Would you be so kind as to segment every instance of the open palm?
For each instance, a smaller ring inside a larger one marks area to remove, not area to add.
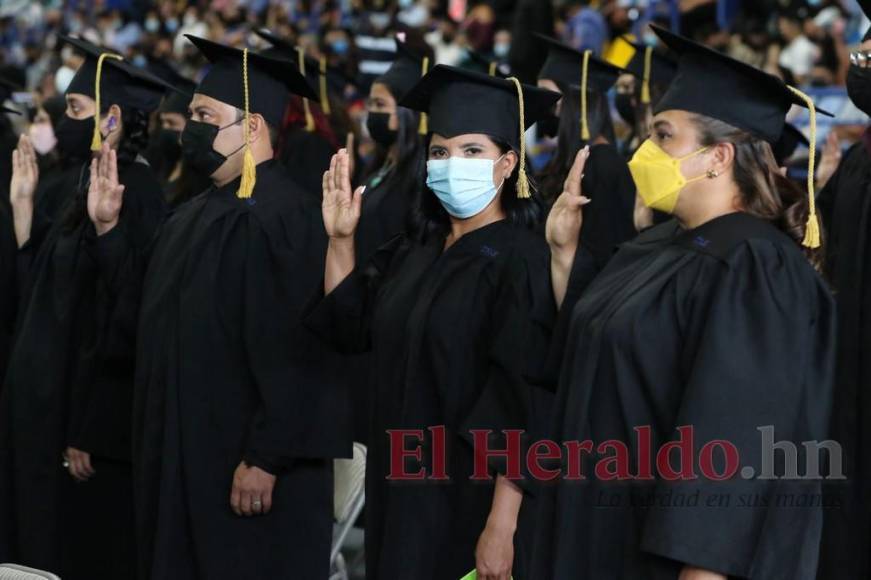
[[[323,190],[322,213],[326,232],[330,238],[347,238],[353,236],[359,222],[361,209],[362,193],[365,188],[361,187],[352,192],[350,180],[350,167],[349,154],[346,149],[342,149],[332,158],[329,170],[324,174],[322,182]]]
[[[120,184],[118,177],[117,160],[117,153],[104,143],[99,157],[92,160],[90,168],[90,181],[87,204],[89,216],[97,231],[101,235],[112,229],[117,223],[123,202],[124,185]]]

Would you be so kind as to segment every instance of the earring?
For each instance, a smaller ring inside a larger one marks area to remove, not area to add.
[[[715,170],[710,168],[707,172],[707,178],[712,179],[718,177],[719,173]]]

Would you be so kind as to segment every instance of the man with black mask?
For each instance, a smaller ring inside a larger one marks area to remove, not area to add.
[[[868,460],[868,451],[871,447],[871,398],[867,387],[871,378],[871,326],[867,320],[871,308],[871,268],[867,265],[871,252],[871,127],[868,127],[860,140],[845,153],[840,165],[819,195],[820,214],[828,234],[825,269],[835,288],[838,300],[839,328],[837,358],[837,375],[831,437],[841,445],[845,479],[829,482],[827,498],[833,507],[826,509],[818,578],[871,578],[871,464]],[[853,53],[847,79],[847,92],[855,106],[871,116],[871,30],[868,30],[857,52]]]
[[[320,343],[302,327],[298,315],[323,276],[325,239],[319,206],[293,183],[273,157],[276,133],[291,93],[312,99],[317,97],[293,64],[186,35],[212,64],[190,101],[191,116],[181,136],[183,158],[191,167],[212,179],[213,187],[180,207],[165,221],[148,255],[135,253],[116,232],[115,222],[127,196],[115,184],[111,166],[98,168],[99,185],[89,193],[96,235],[90,247],[104,277],[117,282],[132,276],[144,276],[141,297],[126,297],[131,336],[137,336],[133,442],[137,535],[140,542],[139,578],[181,580],[259,578],[327,578],[332,531],[332,459],[351,455],[349,406],[329,374],[333,367]]]

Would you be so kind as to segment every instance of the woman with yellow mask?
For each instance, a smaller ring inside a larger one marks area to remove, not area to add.
[[[665,30],[656,29],[658,36],[681,57],[678,74],[657,108],[651,135],[629,164],[641,198],[651,207],[671,213],[675,219],[649,229],[619,250],[602,273],[584,288],[582,273],[570,274],[587,201],[579,184],[588,152],[582,151],[548,220],[547,233],[552,252],[552,281],[566,329],[551,436],[561,449],[560,483],[543,487],[531,578],[718,580],[733,578],[812,580],[815,575],[822,514],[817,442],[826,441],[832,381],[834,307],[829,291],[813,266],[821,240],[812,197],[793,187],[779,174],[769,144],[778,138],[791,105],[813,106],[810,100],[773,77]]]

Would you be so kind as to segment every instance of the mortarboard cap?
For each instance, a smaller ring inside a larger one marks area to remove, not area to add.
[[[816,249],[820,244],[820,230],[815,208],[814,179],[814,165],[817,112],[830,116],[831,114],[815,107],[811,98],[770,74],[658,26],[651,25],[652,29],[663,42],[679,56],[678,72],[669,88],[656,107],[655,113],[667,110],[683,110],[716,119],[748,132],[772,145],[776,143],[783,133],[786,114],[794,104],[810,110],[810,148],[808,182],[809,215],[803,245]]]
[[[414,50],[398,38],[396,44],[397,48],[396,57],[389,69],[382,75],[375,79],[375,82],[386,85],[397,100],[401,100],[428,70],[430,64],[433,60],[433,54],[422,54]]]
[[[548,46],[548,56],[537,78],[551,80],[568,88],[577,88],[580,94],[581,106],[581,139],[588,141],[591,137],[588,121],[587,108],[588,93],[593,92],[606,93],[615,83],[623,70],[598,58],[589,50],[579,51],[554,39],[538,33],[533,34]]]
[[[582,70],[586,54],[587,61],[587,79],[586,88],[590,91],[607,92],[616,82],[623,70],[593,55],[591,51],[579,51],[557,40],[539,33],[534,33],[535,37],[547,45],[548,54],[544,64],[538,76],[539,79],[547,79],[568,86],[582,86]]]
[[[100,86],[100,101],[107,105],[116,104],[120,106],[126,106],[148,112],[155,110],[166,92],[175,89],[156,76],[121,59],[121,57],[82,39],[63,36],[59,39],[84,56],[84,61],[69,84],[66,93],[78,93],[97,100],[97,86]],[[99,81],[97,77],[98,68],[101,73]]]
[[[525,130],[549,113],[560,97],[558,93],[522,84],[516,78],[504,79],[445,65],[438,65],[422,78],[401,101],[398,105],[429,114],[429,131],[450,138],[464,134],[481,133],[508,144],[519,154],[518,198],[529,197],[525,168]]]
[[[198,84],[179,73],[172,65],[162,59],[150,61],[147,69],[154,75],[162,79],[176,89],[166,94],[163,101],[160,106],[159,111],[163,113],[175,113],[187,115],[190,102]]]
[[[249,112],[259,114],[273,127],[281,127],[290,94],[317,99],[316,95],[296,67],[287,61],[273,58],[223,45],[191,35],[185,35],[212,65],[197,87],[196,92],[243,110],[247,108]]]
[[[11,97],[13,93],[21,90],[21,88],[14,82],[8,79],[4,76],[0,76],[0,111],[7,113],[20,115],[20,112],[2,104]]]
[[[468,54],[471,66],[466,68],[480,72],[484,72],[491,76],[496,76],[506,78],[509,76],[505,71],[506,67],[497,61],[490,59],[476,51],[469,50]]]
[[[624,37],[621,37],[625,42],[633,47],[635,52],[625,67],[625,70],[642,81],[641,101],[645,104],[651,103],[650,89],[651,84],[667,87],[671,82],[677,73],[677,60],[675,56],[656,49],[651,46],[642,45],[631,41]]]

